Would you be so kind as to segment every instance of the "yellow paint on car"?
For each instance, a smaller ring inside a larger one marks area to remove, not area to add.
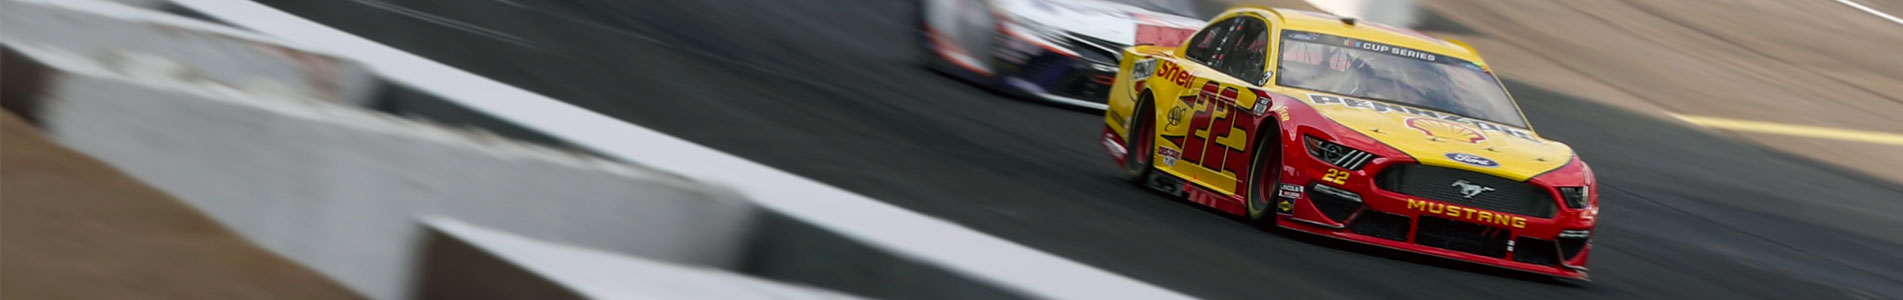
[[[1572,160],[1573,150],[1564,144],[1539,137],[1532,129],[1468,119],[1443,113],[1399,110],[1375,105],[1366,100],[1277,85],[1241,80],[1182,56],[1189,42],[1174,47],[1139,45],[1124,49],[1119,72],[1107,98],[1106,123],[1117,137],[1133,140],[1125,126],[1143,114],[1137,105],[1148,92],[1155,136],[1135,138],[1153,139],[1159,148],[1174,151],[1157,151],[1152,160],[1156,171],[1184,179],[1220,193],[1235,194],[1241,186],[1236,180],[1248,170],[1233,162],[1249,159],[1251,128],[1235,127],[1224,119],[1254,112],[1268,112],[1255,106],[1269,104],[1251,89],[1301,98],[1324,116],[1370,138],[1401,151],[1423,164],[1467,170],[1522,181],[1564,166]],[[1219,22],[1233,18],[1255,18],[1277,31],[1267,35],[1267,45],[1280,45],[1283,30],[1317,33],[1373,42],[1465,60],[1486,71],[1488,66],[1471,47],[1400,28],[1370,22],[1344,23],[1339,17],[1319,12],[1248,6],[1228,10],[1211,20]],[[1331,183],[1346,184],[1351,175],[1347,170],[1329,170],[1338,173],[1325,178]],[[1276,71],[1278,50],[1271,50],[1263,67]],[[1317,95],[1332,97],[1334,103],[1319,103],[1311,98]],[[1175,114],[1205,116],[1200,119],[1177,116],[1182,122],[1170,122]],[[1277,111],[1280,121],[1289,121],[1285,110]],[[1235,109],[1227,109],[1218,103],[1231,103]],[[1183,157],[1168,157],[1165,153],[1179,154]]]

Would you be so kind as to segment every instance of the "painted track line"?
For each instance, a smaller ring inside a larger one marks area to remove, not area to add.
[[[538,51],[559,54],[527,39],[492,29],[439,16],[378,0],[354,0],[354,2],[382,10],[407,16],[424,21],[466,32],[487,37]]]
[[[1697,125],[1712,128],[1748,132],[1763,133],[1862,142],[1903,146],[1903,134],[1843,129],[1824,127],[1786,124],[1734,119],[1678,114],[1673,113],[1672,116],[1684,121]]]
[[[1903,26],[1903,18],[1899,18],[1850,0],[1834,0],[1837,2],[1879,17],[1880,17]]]

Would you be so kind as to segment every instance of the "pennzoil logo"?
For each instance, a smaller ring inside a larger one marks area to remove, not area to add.
[[[1542,142],[1527,131],[1487,121],[1465,117],[1458,115],[1385,102],[1333,96],[1311,93],[1308,99],[1313,103],[1319,105],[1342,105],[1347,107],[1383,113],[1402,113],[1429,119],[1435,119],[1469,125],[1484,132],[1490,131],[1535,142]]]
[[[1439,119],[1423,118],[1406,118],[1405,123],[1407,127],[1415,129],[1430,137],[1438,139],[1445,139],[1477,144],[1488,139],[1486,135],[1475,129],[1465,126],[1461,123]]]
[[[1527,222],[1526,218],[1503,213],[1482,210],[1451,204],[1446,204],[1414,199],[1406,199],[1406,208],[1427,214],[1444,216],[1478,223],[1524,229]]]

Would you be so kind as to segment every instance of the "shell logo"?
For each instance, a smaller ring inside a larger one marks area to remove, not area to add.
[[[1487,140],[1487,137],[1479,131],[1456,122],[1430,118],[1410,118],[1405,120],[1405,124],[1410,128],[1416,129],[1430,137],[1475,143]]]

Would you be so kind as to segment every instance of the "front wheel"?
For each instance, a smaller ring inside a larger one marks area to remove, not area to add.
[[[1151,161],[1153,157],[1155,135],[1154,132],[1155,128],[1154,121],[1155,117],[1149,95],[1145,94],[1138,100],[1133,120],[1127,123],[1126,131],[1124,169],[1132,181],[1142,185],[1153,168]]]
[[[1294,205],[1292,201],[1280,201],[1277,195],[1280,185],[1279,176],[1282,169],[1279,143],[1276,142],[1277,131],[1272,128],[1262,131],[1263,136],[1254,144],[1256,151],[1249,170],[1247,193],[1247,218],[1251,225],[1265,230],[1276,228],[1279,220],[1278,212],[1287,209],[1282,207]]]

